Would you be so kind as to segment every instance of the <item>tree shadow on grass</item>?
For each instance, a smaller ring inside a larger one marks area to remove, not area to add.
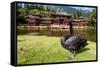
[[[80,50],[79,50],[76,52],[77,54],[90,50],[90,48],[84,48]]]

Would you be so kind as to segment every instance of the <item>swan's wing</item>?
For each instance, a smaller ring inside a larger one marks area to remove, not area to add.
[[[79,39],[75,36],[74,36],[70,37],[70,38],[66,40],[64,44],[66,45],[66,48],[71,49],[76,49],[78,45],[77,42],[78,42],[77,39]]]

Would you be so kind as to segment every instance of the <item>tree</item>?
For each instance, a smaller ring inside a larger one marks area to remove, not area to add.
[[[82,10],[80,8],[78,11],[77,9],[74,13],[73,11],[73,18],[77,19],[81,16],[84,16],[82,14]]]
[[[93,9],[90,15],[90,25],[92,26],[96,26],[96,9]]]
[[[30,11],[26,8],[21,8],[17,10],[20,12],[20,16],[23,16],[28,14],[29,12]]]
[[[77,12],[74,12],[73,14],[73,18],[76,19],[78,19],[78,15]]]
[[[76,17],[78,18],[83,15],[82,14],[81,9],[80,8],[79,10],[76,11],[76,15],[77,13]]]
[[[37,9],[31,9],[29,12],[29,14],[40,14],[39,10]]]

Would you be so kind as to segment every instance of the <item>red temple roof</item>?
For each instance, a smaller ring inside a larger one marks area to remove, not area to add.
[[[38,20],[52,20],[54,18],[41,18]]]
[[[85,19],[85,17],[81,16],[80,15],[79,19]]]

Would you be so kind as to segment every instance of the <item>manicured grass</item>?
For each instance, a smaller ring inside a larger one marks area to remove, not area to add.
[[[78,52],[81,52],[77,54],[75,58],[76,59],[70,60],[67,59],[68,51],[66,49],[62,48],[61,44],[60,43],[60,37],[56,37],[42,36],[26,35],[18,35],[17,38],[18,42],[17,43],[17,63],[20,64],[31,64],[46,63],[50,63],[59,62],[63,62],[78,61],[92,60],[96,60],[96,43],[94,42],[88,41],[89,45],[84,48]]]

